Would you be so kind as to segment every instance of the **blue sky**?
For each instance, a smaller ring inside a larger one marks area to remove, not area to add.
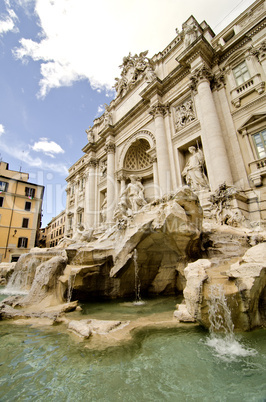
[[[134,0],[0,0],[0,152],[2,160],[9,163],[10,170],[20,170],[30,173],[30,181],[46,186],[43,207],[43,227],[65,207],[65,181],[69,167],[82,156],[82,148],[86,143],[86,130],[104,111],[103,103],[109,103],[115,95],[112,87],[120,73],[119,66],[124,58],[130,51],[134,54],[149,49],[149,58],[165,48],[175,36],[175,28],[181,30],[182,24],[192,13],[199,22],[205,20],[217,34],[230,22],[254,1],[247,0],[214,2],[213,0]]]

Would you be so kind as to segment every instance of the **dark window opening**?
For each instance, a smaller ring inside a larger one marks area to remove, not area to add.
[[[31,209],[31,202],[27,202],[26,200],[25,205],[25,211],[30,211]]]
[[[28,228],[29,223],[29,219],[27,218],[23,218],[22,225],[23,228]]]

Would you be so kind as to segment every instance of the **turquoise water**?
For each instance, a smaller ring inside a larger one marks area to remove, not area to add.
[[[132,341],[102,351],[89,349],[84,347],[90,340],[84,343],[76,341],[66,333],[60,333],[51,328],[46,330],[12,324],[0,321],[0,401],[7,401],[150,401],[266,401],[266,330],[258,330],[248,333],[238,334],[229,347],[225,338],[210,338],[209,333],[198,327],[193,327],[159,330],[143,330],[137,333]],[[113,319],[124,311],[124,317],[135,314],[131,304],[115,303],[96,303],[85,306],[83,312],[89,311],[93,317],[102,319],[113,312]],[[165,301],[159,299],[148,302],[140,314],[150,315],[156,304],[158,312],[171,309],[176,300],[170,298]]]

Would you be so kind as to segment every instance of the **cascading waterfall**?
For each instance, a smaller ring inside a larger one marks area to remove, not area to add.
[[[31,284],[31,280],[30,280],[32,273],[33,269],[33,265],[29,264],[26,270],[15,269],[7,283],[6,287],[2,290],[1,291],[2,294],[13,295],[24,295],[28,294]]]
[[[210,327],[210,335],[207,339],[206,344],[212,348],[217,356],[226,361],[232,361],[239,357],[254,355],[257,353],[255,349],[248,348],[241,344],[236,338],[234,331],[234,325],[231,316],[231,312],[228,306],[223,287],[222,285],[210,285],[210,297],[208,302]]]
[[[67,297],[67,301],[68,303],[71,302],[72,295],[75,282],[76,276],[77,273],[75,271],[74,275],[70,274],[68,280],[68,284]]]
[[[137,249],[134,249],[133,256],[134,265],[135,279],[135,300],[133,304],[136,305],[142,305],[146,303],[143,301],[142,301],[140,292],[141,288],[141,285],[139,275],[138,261],[138,256]]]
[[[210,288],[210,299],[208,303],[209,311],[209,318],[211,326],[210,327],[210,331],[212,334],[219,331],[228,334],[233,335],[234,327],[231,317],[231,312],[228,306],[222,285],[212,285]]]

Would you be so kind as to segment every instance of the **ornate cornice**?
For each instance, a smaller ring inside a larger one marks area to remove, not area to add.
[[[260,31],[265,28],[266,23],[266,19],[264,19],[260,22],[248,32],[240,39],[236,42],[232,42],[232,44],[227,49],[221,50],[221,54],[218,57],[220,63],[226,60],[233,54],[238,50],[244,47],[246,44],[251,42],[253,36],[254,36]]]
[[[207,64],[212,64],[213,58],[215,54],[214,50],[210,44],[205,38],[203,35],[200,35],[195,42],[194,42],[183,51],[176,59],[176,60],[180,65],[185,66],[190,66],[193,61],[199,57]]]

